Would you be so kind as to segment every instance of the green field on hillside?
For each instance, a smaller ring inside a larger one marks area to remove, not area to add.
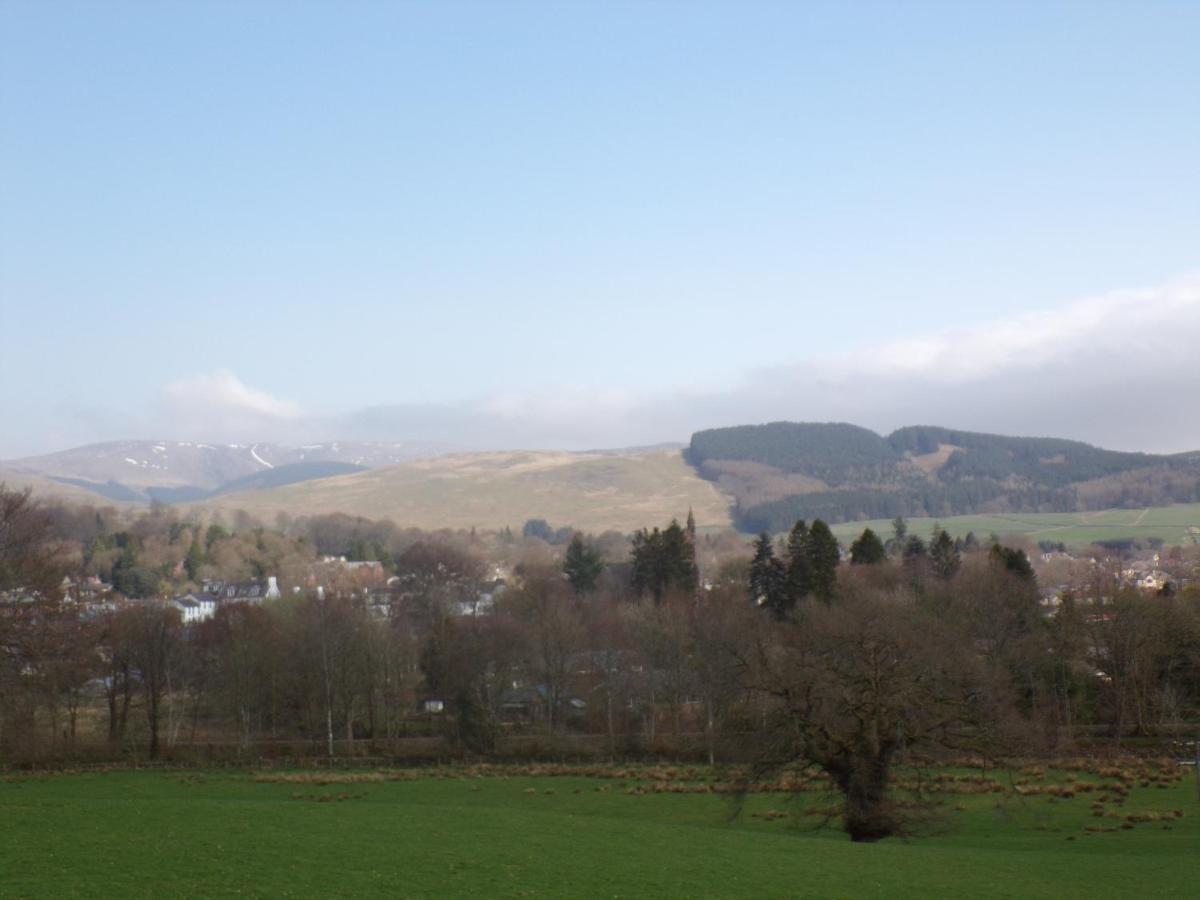
[[[705,783],[704,769],[675,781],[660,769],[603,777],[452,770],[438,774],[388,771],[282,777],[142,771],[0,779],[0,896],[7,897],[530,897],[1039,897],[1194,896],[1200,821],[1195,786],[1175,773],[1109,794],[1096,790],[1105,776],[1048,771],[1043,782],[1061,794],[1024,787],[1017,773],[996,773],[986,789],[968,791],[977,775],[958,775],[964,790],[945,796],[938,820],[920,836],[857,846],[812,811],[831,799],[820,793],[796,802],[779,793],[754,794],[738,817],[722,794],[670,792]]]
[[[1046,540],[1071,546],[1084,546],[1097,541],[1129,539],[1144,541],[1154,538],[1162,540],[1168,545],[1192,545],[1192,540],[1188,533],[1188,527],[1200,527],[1200,504],[1181,504],[1172,506],[1077,513],[1043,513],[952,516],[939,519],[927,518],[906,519],[911,534],[929,537],[935,524],[939,524],[957,538],[972,532],[983,541],[992,533],[1000,537],[1021,535],[1035,542]],[[843,544],[852,541],[868,526],[886,539],[892,534],[892,520],[873,520],[842,523],[831,527]]]

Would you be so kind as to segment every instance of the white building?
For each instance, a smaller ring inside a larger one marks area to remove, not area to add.
[[[214,617],[216,613],[217,598],[210,594],[203,592],[193,592],[170,599],[167,604],[179,610],[184,624],[189,624],[205,621]]]

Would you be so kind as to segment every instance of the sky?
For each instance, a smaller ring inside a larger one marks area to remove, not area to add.
[[[482,3],[4,2],[0,13],[0,459],[122,438],[294,442],[339,439],[436,442],[464,449],[616,447],[685,440],[698,428],[782,419],[851,421],[884,432],[907,423],[1077,438],[1120,449],[1200,450],[1200,4],[1190,2]]]

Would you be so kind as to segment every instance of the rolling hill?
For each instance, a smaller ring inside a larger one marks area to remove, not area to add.
[[[822,518],[829,522],[888,519],[898,515],[940,517],[988,513],[1061,513],[1116,508],[1136,508],[1200,501],[1200,458],[1194,453],[1169,456],[1104,450],[1081,442],[1060,439],[1009,437],[926,426],[903,427],[886,437],[847,423],[775,423],[700,431],[693,436],[686,455],[699,473],[735,498],[735,522],[746,531],[783,531],[799,518]]]
[[[557,527],[568,526],[595,532],[611,529],[626,531],[684,518],[691,507],[699,527],[730,527],[730,501],[715,485],[698,477],[676,449],[636,453],[506,452],[451,455],[263,490],[227,494],[204,501],[202,507],[230,511],[240,509],[265,520],[282,511],[294,516],[339,512],[427,528],[520,528],[527,519],[542,518]]]
[[[1109,509],[1140,509],[1200,501],[1200,453],[1165,455],[1110,451],[1072,440],[1002,436],[927,426],[904,427],[886,436],[848,423],[775,423],[698,431],[681,455],[676,445],[573,453],[554,451],[497,452],[435,456],[436,447],[396,443],[335,442],[295,447],[269,443],[234,445],[137,441],[113,442],[0,464],[0,478],[15,487],[32,486],[40,495],[76,502],[168,502],[228,510],[243,509],[266,520],[281,511],[293,515],[339,512],[422,527],[519,527],[531,517],[588,530],[630,530],[683,516],[691,506],[701,527],[734,526],[745,532],[784,531],[798,518],[822,518],[831,523],[891,520],[894,516],[947,520],[955,516],[1067,515]]]

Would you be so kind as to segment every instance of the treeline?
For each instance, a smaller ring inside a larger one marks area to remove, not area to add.
[[[824,521],[795,522],[781,541],[767,536],[715,559],[698,554],[694,528],[676,523],[637,532],[628,561],[611,562],[596,539],[576,533],[561,551],[530,555],[516,563],[503,592],[493,582],[491,561],[469,546],[427,535],[399,551],[393,562],[394,580],[382,591],[337,581],[259,605],[227,604],[210,620],[184,626],[174,608],[152,601],[85,606],[62,602],[51,590],[62,570],[52,523],[46,512],[0,491],[8,519],[0,533],[21,537],[0,547],[0,590],[38,583],[51,592],[0,604],[0,755],[9,760],[76,756],[83,752],[171,754],[183,745],[234,744],[251,756],[263,742],[303,741],[334,754],[337,742],[431,736],[471,754],[494,754],[507,734],[592,735],[615,757],[697,737],[711,759],[751,760],[755,777],[816,765],[842,794],[847,828],[856,839],[871,840],[900,830],[904,806],[890,801],[890,767],[916,753],[1030,754],[1075,748],[1081,732],[1101,727],[1114,741],[1190,728],[1200,714],[1200,597],[1194,589],[1147,597],[1099,574],[1047,615],[1030,562],[1019,549],[955,542],[943,531],[928,542],[906,534],[900,521],[888,542],[866,530],[853,544],[847,561]]]

